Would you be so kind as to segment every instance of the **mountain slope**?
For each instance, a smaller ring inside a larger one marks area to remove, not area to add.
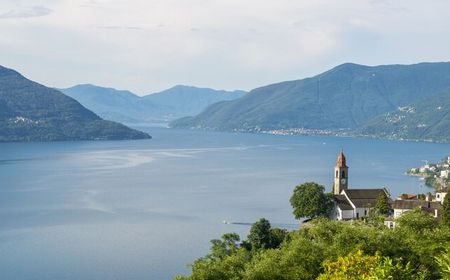
[[[207,128],[223,130],[263,130],[293,128],[324,129],[353,129],[362,125],[374,117],[402,106],[409,104],[413,101],[433,95],[450,87],[450,63],[424,63],[412,65],[389,65],[372,67],[348,63],[336,67],[315,77],[275,84],[255,89],[242,98],[233,101],[217,103],[207,108],[200,114],[191,118],[185,118],[172,122],[171,127],[188,127]]]
[[[450,90],[448,90],[424,100],[412,104],[408,106],[398,108],[397,110],[387,113],[372,120],[358,131],[362,135],[396,139],[427,140],[450,142]]]
[[[177,86],[161,92],[140,97],[128,91],[123,91],[91,85],[79,85],[73,87],[61,90],[62,92],[75,99],[88,108],[103,117],[107,119],[129,123],[158,122],[166,122],[180,117],[196,115],[208,106],[216,102],[224,100],[231,100],[242,97],[246,93],[242,91],[221,91],[205,88],[201,88],[186,86]]]
[[[189,86],[178,85],[169,89],[156,93],[148,95],[143,97],[144,100],[161,107],[166,108],[165,114],[170,115],[175,118],[186,116],[193,116],[199,113],[210,105],[220,101],[224,101],[237,99],[242,97],[247,93],[244,91],[232,91],[216,90],[208,88],[201,88]]]
[[[151,117],[151,112],[158,109],[155,105],[149,104],[142,104],[142,98],[128,91],[102,87],[88,84],[83,85],[78,85],[65,89],[60,89],[63,93],[73,98],[82,104],[82,105],[91,110],[103,118],[110,120],[128,123],[133,123],[140,122],[140,119],[146,119]]]
[[[95,114],[85,108],[76,101],[56,90],[44,86],[29,80],[13,70],[0,66],[0,141],[42,141],[65,140],[124,139],[138,139],[151,138],[148,134],[131,129],[121,124],[103,120]]]

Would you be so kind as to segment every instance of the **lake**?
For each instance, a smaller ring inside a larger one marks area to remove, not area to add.
[[[366,139],[226,133],[148,128],[153,140],[131,141],[33,143],[12,143],[0,144],[0,269],[2,279],[56,279],[60,280],[119,279],[169,279],[178,273],[188,273],[187,264],[208,252],[210,240],[228,232],[236,232],[245,238],[251,223],[262,217],[269,219],[273,225],[293,229],[299,225],[292,217],[289,199],[296,184],[308,181],[316,181],[331,190],[335,161],[340,150],[344,149],[349,167],[349,184],[351,188],[370,188],[386,186],[392,194],[428,192],[418,179],[403,175],[408,168],[422,165],[424,160],[437,161],[450,153],[450,144],[385,141]],[[239,224],[223,224],[224,220]]]

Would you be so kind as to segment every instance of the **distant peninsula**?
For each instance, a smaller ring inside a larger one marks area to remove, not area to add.
[[[75,100],[54,89],[41,85],[26,78],[14,70],[0,66],[0,142],[48,141],[100,140],[150,139],[152,137],[146,133],[129,128],[119,123],[104,120],[91,111],[87,109]]]

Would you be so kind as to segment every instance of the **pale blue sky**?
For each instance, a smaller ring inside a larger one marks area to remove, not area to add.
[[[0,64],[17,70],[34,80],[55,87],[66,87],[80,83],[91,83],[123,89],[128,89],[140,95],[164,89],[177,84],[184,84],[225,89],[250,89],[271,83],[301,78],[319,73],[343,62],[352,62],[371,65],[400,63],[407,64],[425,61],[450,61],[450,1],[445,0],[221,0],[0,0]]]

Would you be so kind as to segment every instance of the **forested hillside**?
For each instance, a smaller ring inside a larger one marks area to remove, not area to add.
[[[56,90],[44,86],[27,79],[15,71],[0,66],[0,141],[44,141],[67,140],[97,140],[140,139],[151,138],[148,134],[129,128],[121,124],[104,120],[85,108],[76,101]]]

